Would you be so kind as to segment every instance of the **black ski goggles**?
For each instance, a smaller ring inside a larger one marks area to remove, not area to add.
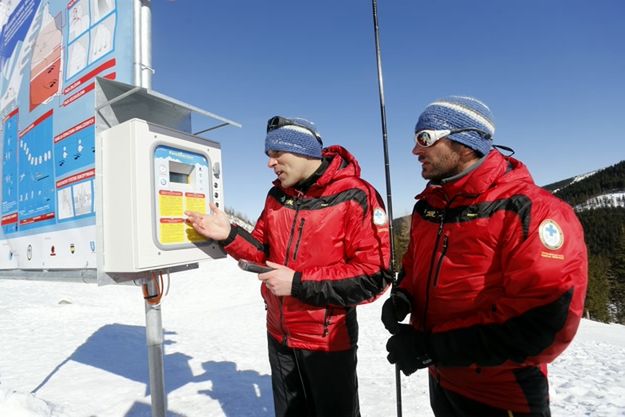
[[[279,128],[286,126],[294,126],[302,128],[308,131],[316,138],[319,143],[323,146],[322,140],[319,134],[315,131],[309,127],[295,120],[290,119],[279,116],[274,116],[268,120],[267,125],[266,132],[268,133]]]
[[[415,140],[418,145],[424,147],[429,147],[435,144],[439,140],[450,135],[463,132],[472,131],[476,132],[489,141],[491,138],[491,134],[479,129],[473,128],[462,128],[464,129],[442,130],[422,130],[415,133]]]

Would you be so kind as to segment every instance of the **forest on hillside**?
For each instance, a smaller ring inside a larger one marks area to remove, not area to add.
[[[599,205],[587,210],[578,210],[577,214],[583,226],[589,257],[589,281],[585,307],[588,317],[601,321],[625,323],[625,207]],[[576,206],[602,195],[613,193],[625,193],[625,160],[599,171],[579,181],[570,184],[556,191],[555,195],[572,205]]]
[[[599,171],[588,177],[582,180],[568,185],[555,192],[558,197],[566,201],[573,206],[584,202],[598,195],[621,191],[625,191],[625,160],[619,163]],[[544,187],[550,190],[556,184]]]

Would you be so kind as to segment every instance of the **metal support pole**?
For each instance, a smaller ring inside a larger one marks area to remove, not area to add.
[[[166,417],[167,405],[167,398],[164,383],[164,364],[163,341],[164,342],[160,304],[155,305],[145,301],[146,328],[146,340],[148,355],[149,378],[152,412],[152,417]],[[151,297],[155,297],[159,295],[158,283],[153,278],[143,285],[144,294],[146,298]]]
[[[167,399],[164,380],[164,369],[163,334],[161,310],[160,304],[151,304],[145,300],[146,330],[146,341],[148,353],[149,380],[151,397],[152,417],[166,417],[167,407]],[[151,0],[138,0],[138,6],[135,10],[138,14],[139,27],[135,34],[139,36],[138,56],[139,60],[135,74],[138,76],[137,82],[140,87],[151,89],[153,71],[152,67],[151,42]],[[154,279],[150,279],[143,286],[143,292],[146,298],[158,296],[159,292],[158,282]]]
[[[381,55],[379,37],[379,31],[377,11],[377,0],[372,0],[372,8],[375,42],[375,46],[377,69],[381,119],[383,138],[383,144],[387,198],[387,209],[389,220],[390,246],[391,252],[391,268],[395,277],[396,265],[394,247],[394,239],[393,216],[392,199],[389,158],[385,107]],[[395,372],[396,398],[397,417],[402,417],[401,376],[399,366],[395,365]],[[392,286],[397,284],[395,279]]]
[[[140,17],[140,63],[141,87],[152,89],[152,76],[154,71],[152,67],[151,38],[151,33],[152,29],[151,24],[151,0],[141,0]]]

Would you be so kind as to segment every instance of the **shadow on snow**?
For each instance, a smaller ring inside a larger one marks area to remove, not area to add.
[[[199,393],[218,401],[226,417],[273,416],[273,401],[271,389],[271,379],[269,375],[262,375],[252,370],[237,370],[236,363],[228,361],[217,362],[209,361],[202,363],[204,373],[194,376],[189,362],[192,357],[179,352],[164,355],[165,390],[169,393],[187,384],[208,381],[212,382],[211,389],[200,390]],[[102,327],[95,332],[66,359],[55,367],[31,393],[35,393],[49,382],[67,361],[79,362],[146,385],[146,397],[149,393],[148,363],[145,331],[144,327],[119,324],[110,324]],[[136,401],[124,417],[151,417],[151,405]],[[164,331],[164,345],[175,343],[166,338],[176,333]],[[169,417],[183,417],[185,416],[168,411]]]

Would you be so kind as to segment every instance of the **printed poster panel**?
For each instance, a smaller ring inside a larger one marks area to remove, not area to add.
[[[2,197],[0,208],[0,269],[56,269],[96,268],[94,192],[95,166],[95,80],[97,76],[134,84],[134,0],[3,0],[0,10],[0,147],[2,155],[0,188]]]

